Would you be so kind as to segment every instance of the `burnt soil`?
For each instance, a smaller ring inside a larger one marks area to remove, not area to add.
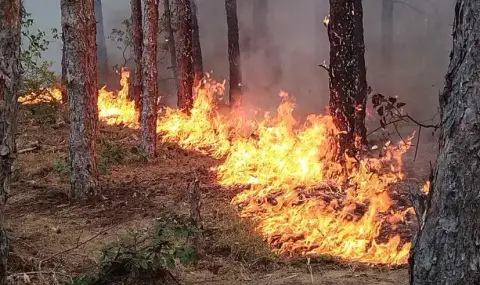
[[[17,284],[57,284],[88,271],[97,264],[100,249],[113,241],[127,229],[142,229],[151,227],[154,219],[168,213],[188,214],[189,208],[187,197],[187,186],[197,174],[201,184],[202,215],[208,245],[207,254],[194,265],[178,267],[171,272],[184,284],[346,284],[364,285],[408,284],[406,268],[393,269],[338,262],[329,257],[312,260],[309,267],[305,258],[282,258],[274,256],[263,239],[256,234],[249,223],[239,218],[230,202],[238,190],[224,189],[215,184],[214,174],[209,170],[218,161],[199,153],[182,150],[174,145],[158,143],[158,160],[148,163],[142,161],[135,153],[139,135],[138,131],[125,128],[101,125],[99,140],[102,155],[110,160],[101,165],[100,188],[103,196],[101,201],[94,206],[69,205],[68,196],[69,185],[66,160],[67,154],[68,126],[56,106],[42,105],[22,107],[19,126],[18,149],[36,148],[19,155],[15,164],[12,189],[7,208],[7,224],[12,243],[9,271]],[[433,142],[425,142],[425,151],[420,150],[415,163],[411,152],[406,157],[406,172],[421,181],[428,177],[428,162],[435,159],[431,157]],[[117,161],[116,154],[122,152],[122,162]]]

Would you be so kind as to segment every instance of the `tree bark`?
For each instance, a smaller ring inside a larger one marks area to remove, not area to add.
[[[136,102],[136,106],[138,110],[141,110],[142,79],[143,68],[142,67],[143,40],[143,34],[142,13],[141,0],[131,0],[131,12],[132,32],[134,59],[135,67],[132,76],[131,86],[130,90],[130,98]],[[138,118],[141,119],[141,114]]]
[[[106,40],[104,30],[104,26],[102,6],[102,0],[95,0],[95,5],[94,7],[95,11],[96,29],[97,35],[96,33],[97,52],[98,64],[98,68],[100,81],[103,85],[105,79],[108,78],[108,57],[106,45]]]
[[[480,79],[477,74],[480,61],[480,23],[477,19],[480,12],[480,2],[475,0],[457,0],[453,30],[453,49],[450,56],[450,64],[447,72],[444,91],[440,96],[441,120],[441,129],[439,141],[439,152],[429,194],[427,198],[425,218],[420,221],[420,230],[411,252],[410,265],[410,285],[480,284],[480,191],[478,185],[480,185],[480,133]]]
[[[175,38],[174,31],[172,23],[172,14],[170,6],[170,0],[163,0],[164,8],[164,13],[166,24],[166,28],[168,36],[168,46],[170,54],[170,58],[171,66],[173,72],[173,76],[175,81],[175,86],[177,91],[177,95],[180,88],[179,77],[178,73],[177,58]]]
[[[353,156],[366,144],[366,130],[365,123],[367,90],[366,71],[364,55],[365,49],[363,31],[363,12],[361,0],[330,0],[330,12],[328,24],[328,35],[330,43],[330,54],[329,81],[330,95],[329,110],[339,131],[344,132],[339,135],[338,144],[338,158],[341,159],[346,155]]]
[[[66,83],[67,69],[66,71],[67,66],[65,61],[66,59],[66,54],[65,56],[66,49],[64,44],[62,47],[61,72],[62,72],[61,77],[62,88],[61,92],[62,100],[62,104],[68,104],[68,99],[66,87]],[[62,32],[62,43],[65,43],[65,38]]]
[[[97,196],[97,181],[98,177],[97,168],[96,145],[95,141],[97,134],[98,110],[97,66],[96,43],[96,25],[93,0],[61,0],[61,7],[62,29],[64,39],[67,91],[69,102],[70,132],[69,145],[69,152],[71,176],[71,201],[92,202]]]
[[[242,77],[240,61],[239,34],[238,28],[237,9],[237,4],[236,0],[225,0],[225,6],[227,18],[228,36],[228,47],[229,69],[230,73],[229,92],[229,100],[231,107],[238,107],[241,105],[242,93]]]
[[[12,171],[12,167],[16,154],[16,143],[15,143],[17,127],[18,99],[21,81],[21,15],[22,5],[21,0],[0,0],[0,285],[5,284],[7,275],[7,266],[10,243],[5,227],[5,208],[10,189],[10,182]]]
[[[192,37],[193,39],[192,24],[192,14],[190,0],[177,0],[177,10],[179,38],[179,53],[178,57],[179,77],[179,88],[177,92],[178,102],[178,108],[188,113],[189,113],[193,105],[193,94],[194,72],[193,64],[194,61]]]
[[[393,40],[394,28],[393,24],[394,10],[394,0],[383,0],[382,7],[382,59],[383,65],[387,74],[391,72],[393,61]]]
[[[201,45],[200,41],[200,37],[198,19],[198,8],[196,4],[196,0],[191,0],[192,18],[192,32],[193,30],[192,38],[193,42],[192,43],[193,47],[194,61],[194,86],[196,87],[204,76],[203,61]]]
[[[142,106],[142,113],[141,124],[142,128],[141,139],[141,149],[148,159],[151,159],[155,156],[157,135],[156,136],[157,116],[158,86],[157,55],[158,26],[159,14],[158,8],[159,4],[158,0],[147,0],[145,3],[145,24],[143,42],[144,40],[143,53],[143,83]]]

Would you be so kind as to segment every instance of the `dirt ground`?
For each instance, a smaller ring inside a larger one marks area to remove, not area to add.
[[[103,200],[95,206],[69,205],[67,193],[69,187],[66,162],[67,152],[68,128],[58,113],[48,107],[29,107],[30,111],[23,108],[18,141],[20,151],[33,145],[39,149],[19,154],[15,165],[13,185],[7,208],[7,219],[13,247],[10,264],[10,271],[17,284],[55,284],[56,280],[67,280],[75,275],[86,271],[98,263],[99,249],[114,240],[128,228],[139,229],[151,227],[153,220],[169,212],[188,213],[189,206],[186,200],[188,182],[192,181],[195,171],[201,182],[202,214],[206,231],[212,245],[206,255],[195,266],[179,267],[173,271],[183,284],[292,284],[346,284],[364,285],[408,284],[406,268],[400,269],[371,268],[353,264],[342,264],[335,262],[314,262],[308,267],[306,259],[289,260],[273,256],[264,242],[245,221],[240,220],[230,203],[236,191],[223,189],[216,185],[209,169],[217,161],[198,153],[185,151],[168,144],[159,144],[159,154],[158,160],[147,164],[135,158],[134,146],[138,144],[138,132],[120,127],[101,126],[100,145],[110,144],[121,145],[133,158],[127,157],[121,164],[110,164],[100,178],[100,184]],[[426,179],[428,172],[425,164],[433,157],[419,157],[425,153],[430,153],[435,144],[425,146],[430,152],[419,151],[417,162],[412,162],[412,154],[407,155],[406,171],[414,173],[421,179]],[[115,156],[115,151],[109,149],[103,155]]]

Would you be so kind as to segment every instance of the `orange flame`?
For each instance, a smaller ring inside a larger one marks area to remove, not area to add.
[[[221,113],[216,104],[225,91],[224,83],[218,83],[207,76],[196,90],[194,104],[191,114],[187,115],[176,109],[166,108],[164,116],[160,116],[157,130],[164,141],[176,143],[185,149],[196,150],[223,160],[215,169],[218,183],[223,186],[244,185],[247,189],[237,195],[231,202],[240,208],[242,217],[254,219],[259,231],[278,253],[311,255],[328,254],[347,260],[378,264],[398,265],[406,264],[411,244],[401,240],[400,235],[388,236],[382,235],[382,227],[389,224],[393,229],[404,221],[406,215],[411,209],[400,211],[392,209],[392,201],[388,194],[390,185],[403,179],[401,157],[409,148],[412,137],[396,146],[388,142],[383,148],[384,155],[379,158],[365,158],[359,162],[347,157],[347,165],[341,165],[334,161],[337,131],[330,116],[322,115],[310,115],[303,124],[295,120],[292,114],[296,102],[284,92],[279,93],[282,99],[275,117],[267,113],[258,120],[245,117],[246,110],[234,109],[230,115]],[[117,94],[101,89],[98,102],[100,119],[109,124],[120,124],[137,128],[137,114],[134,103],[128,100],[128,71],[122,71],[122,89]]]
[[[135,102],[128,99],[129,87],[128,81],[130,73],[126,70],[122,70],[120,83],[123,88],[115,94],[115,92],[107,91],[105,86],[99,90],[98,101],[99,118],[108,124],[113,125],[124,125],[135,129],[139,125],[137,120],[138,114],[135,106]]]

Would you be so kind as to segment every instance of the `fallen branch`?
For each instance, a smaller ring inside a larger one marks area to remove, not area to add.
[[[193,235],[192,240],[194,248],[195,247],[197,254],[202,255],[203,253],[204,244],[203,231],[203,227],[202,220],[200,212],[200,198],[201,200],[200,191],[200,182],[196,173],[195,172],[195,177],[194,181],[190,186],[188,190],[188,195],[190,207],[190,218],[192,222],[199,231]]]
[[[40,149],[40,146],[36,145],[38,146],[35,146],[23,149],[17,151],[17,154],[21,154],[33,151]]]
[[[84,241],[80,242],[80,235],[75,246],[69,248],[51,255],[50,256],[39,261],[38,268],[38,272],[43,272],[42,269],[42,263],[43,263],[56,257],[74,250],[79,248],[84,245],[92,241],[101,235],[105,233],[118,226],[119,225],[114,225],[112,226],[102,230],[90,238],[89,238]]]
[[[26,147],[24,149],[18,150],[17,149],[17,154],[20,154],[30,152],[35,150],[40,149],[40,146],[38,141],[34,141],[29,143],[28,143]]]
[[[11,282],[12,283],[16,280],[23,279],[24,283],[31,283],[30,275],[38,275],[47,274],[55,276],[55,275],[62,276],[69,279],[69,281],[72,281],[72,277],[66,274],[60,272],[52,271],[31,271],[29,272],[25,272],[13,273],[7,276],[7,282]]]

